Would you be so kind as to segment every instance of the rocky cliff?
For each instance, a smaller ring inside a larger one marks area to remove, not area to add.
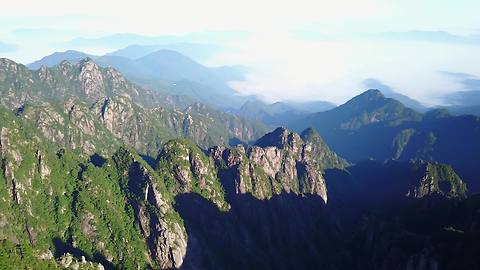
[[[239,194],[250,193],[261,199],[271,198],[275,194],[287,193],[302,194],[314,194],[320,196],[327,203],[327,190],[322,172],[334,164],[340,168],[345,166],[346,162],[334,154],[326,145],[307,137],[305,142],[298,134],[282,128],[277,129],[259,139],[254,145],[246,149],[240,145],[232,148],[216,147],[209,151],[218,164],[224,164],[228,170],[233,171],[235,192]],[[326,156],[330,157],[326,163]]]

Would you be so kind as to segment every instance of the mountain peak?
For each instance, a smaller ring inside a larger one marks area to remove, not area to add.
[[[427,111],[424,116],[426,120],[427,119],[437,119],[441,118],[450,117],[451,115],[448,110],[447,108],[437,108]]]
[[[7,58],[0,58],[0,67],[4,69],[9,70],[16,71],[18,68],[19,64]]]
[[[95,57],[93,56],[79,51],[73,50],[66,50],[68,51],[60,52],[56,52],[52,54],[46,56],[39,60],[34,62],[27,65],[30,69],[35,70],[39,69],[42,65],[46,65],[48,67],[52,67],[62,63],[62,62],[66,60],[72,62],[70,63],[75,63],[82,59],[86,57]]]
[[[159,58],[167,60],[173,60],[177,61],[182,60],[186,61],[186,60],[194,62],[193,60],[182,54],[176,51],[172,50],[165,49],[161,49],[151,53],[141,58],[146,59]]]
[[[315,128],[310,127],[302,131],[301,135],[302,140],[304,140],[306,142],[318,137],[320,137],[320,135]]]
[[[62,60],[59,64],[58,66],[61,67],[71,67],[72,65],[70,61],[66,60]]]
[[[88,64],[93,65],[91,64],[96,65],[97,65],[91,57],[87,57],[83,58],[83,59],[79,61],[79,65],[83,66],[84,65],[90,65]]]
[[[368,110],[371,109],[383,106],[390,102],[391,104],[392,102],[402,104],[396,100],[387,98],[383,95],[381,91],[377,89],[369,89],[364,92],[354,97],[348,101],[344,104],[336,108],[346,107],[359,108],[361,107]]]
[[[285,128],[283,127],[278,127],[273,131],[264,135],[264,136],[257,140],[258,141],[254,144],[261,147],[265,147],[272,146],[280,148],[284,148],[285,145],[292,143],[298,139],[300,139],[297,133],[291,132]]]
[[[377,99],[384,99],[386,98],[380,90],[376,89],[369,89],[357,96],[356,97],[356,98],[360,98]]]

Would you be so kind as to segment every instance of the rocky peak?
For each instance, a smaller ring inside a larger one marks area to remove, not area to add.
[[[18,70],[19,64],[9,59],[5,58],[0,58],[0,70],[3,70],[11,72],[15,72]]]
[[[300,136],[295,133],[290,131],[283,127],[280,127],[258,139],[255,145],[261,147],[269,147],[269,146],[281,148],[282,149],[288,146],[293,147],[301,142]]]
[[[323,176],[323,169],[328,168],[342,168],[347,164],[325,145],[318,134],[312,130],[304,131],[305,143],[299,135],[284,128],[278,128],[259,139],[254,146],[250,147],[246,150],[241,145],[231,148],[212,148],[209,154],[220,164],[224,164],[234,175],[234,187],[237,194],[249,193],[260,199],[266,199],[280,193],[311,194],[318,195],[327,203],[327,190]]]
[[[58,66],[60,69],[61,70],[69,70],[73,67],[72,63],[67,60],[63,60]]]
[[[368,89],[368,90],[364,92],[358,96],[356,97],[359,99],[373,100],[380,99],[385,99],[385,97],[381,91],[377,89]]]
[[[302,132],[300,136],[304,142],[316,142],[322,140],[319,133],[313,128],[307,128]]]
[[[103,77],[101,68],[90,58],[86,58],[76,64],[80,71],[78,78],[81,82],[84,93],[87,97],[95,98],[99,98],[101,96],[106,94],[104,83],[104,79]]]
[[[42,65],[38,71],[38,75],[41,80],[44,81],[49,82],[49,83],[53,82],[53,78],[52,73],[51,73],[49,68],[48,68],[44,65]]]

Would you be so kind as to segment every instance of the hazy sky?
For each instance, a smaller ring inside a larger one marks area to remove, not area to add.
[[[430,104],[439,103],[443,95],[454,91],[467,90],[461,78],[448,75],[454,73],[466,73],[475,78],[480,75],[480,21],[478,17],[480,1],[402,0],[324,1],[320,0],[272,1],[247,0],[241,1],[217,1],[213,0],[193,1],[153,1],[85,0],[81,1],[65,0],[18,0],[2,2],[2,14],[0,18],[0,56],[10,58],[23,63],[28,63],[54,51],[61,51],[72,48],[60,44],[78,37],[91,38],[118,33],[132,33],[151,36],[170,35],[186,35],[191,38],[191,33],[210,33],[202,42],[219,43],[232,49],[214,56],[205,63],[209,65],[244,64],[252,68],[247,81],[231,83],[240,93],[260,95],[271,101],[283,99],[324,99],[339,103],[364,90],[363,79],[375,78],[397,91]],[[111,48],[101,47],[76,48],[87,52],[100,54],[117,49],[113,44]],[[227,38],[212,38],[211,32],[217,32],[218,37],[222,37],[228,32]]]

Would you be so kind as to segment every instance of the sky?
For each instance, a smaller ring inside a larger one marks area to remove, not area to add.
[[[436,105],[448,102],[444,97],[454,92],[471,90],[461,77],[450,74],[467,74],[471,78],[480,77],[480,21],[478,17],[479,1],[461,0],[457,1],[433,0],[416,1],[410,0],[388,0],[326,1],[322,0],[270,1],[248,0],[238,1],[214,0],[192,1],[178,0],[174,1],[64,0],[15,0],[2,3],[2,14],[0,18],[0,57],[6,57],[27,64],[53,52],[74,49],[96,54],[103,54],[119,48],[118,44],[78,46],[78,38],[98,38],[118,33],[129,33],[147,36],[178,36],[184,41],[218,44],[230,48],[212,56],[203,63],[210,66],[241,64],[250,67],[246,81],[231,82],[231,86],[242,94],[255,94],[271,102],[281,100],[325,100],[340,103],[365,90],[364,79],[375,78],[398,92],[419,100],[428,105]]]

